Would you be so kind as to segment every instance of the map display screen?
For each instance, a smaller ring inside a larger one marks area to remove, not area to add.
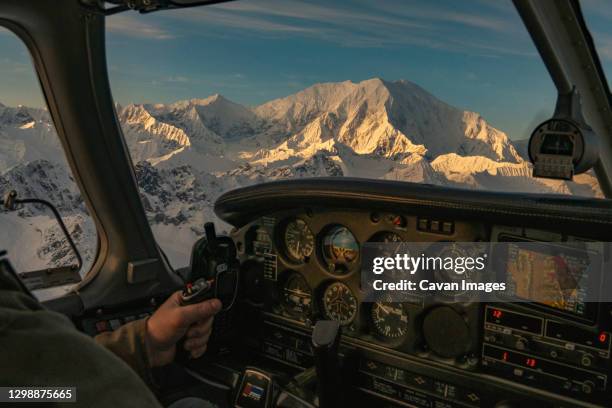
[[[566,312],[581,316],[585,316],[589,291],[600,269],[593,255],[585,250],[552,245],[543,245],[535,249],[517,242],[508,244],[507,254],[506,281],[514,297],[538,303]]]

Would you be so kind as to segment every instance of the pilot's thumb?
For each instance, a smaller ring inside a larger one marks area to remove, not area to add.
[[[198,303],[180,307],[184,327],[185,326],[189,326],[195,323],[206,319],[213,316],[221,310],[222,305],[220,300],[214,298]]]

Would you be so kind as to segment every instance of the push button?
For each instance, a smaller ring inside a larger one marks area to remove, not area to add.
[[[422,231],[427,231],[429,228],[429,220],[425,218],[419,218],[418,223],[418,229]]]

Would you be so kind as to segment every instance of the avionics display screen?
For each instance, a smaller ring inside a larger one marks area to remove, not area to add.
[[[599,255],[588,250],[545,243],[534,248],[533,243],[516,242],[507,244],[506,269],[506,282],[513,297],[537,303],[568,313],[583,317],[589,317],[587,300],[598,288],[601,266]]]
[[[551,134],[546,134],[542,143],[540,150],[542,154],[548,154],[557,155],[572,156],[574,151],[574,143],[570,135],[565,134],[553,133],[549,133]]]

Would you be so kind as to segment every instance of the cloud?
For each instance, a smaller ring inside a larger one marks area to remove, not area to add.
[[[264,17],[246,14],[213,6],[208,7],[197,9],[192,9],[181,11],[175,11],[172,15],[168,14],[166,15],[173,19],[177,18],[179,19],[197,23],[218,26],[222,26],[254,31],[267,32],[294,32],[298,33],[315,32],[313,28],[304,27],[297,25],[280,22]]]
[[[598,54],[602,60],[611,61],[612,63],[612,35],[601,33],[594,32],[593,35],[596,49]]]
[[[0,70],[6,73],[13,74],[34,74],[34,69],[32,63],[28,61],[19,61],[8,57],[0,58]]]
[[[166,77],[166,82],[175,83],[185,83],[190,82],[189,78],[188,78],[184,76],[177,75],[175,76],[171,76],[167,78]]]
[[[610,7],[610,2],[598,0],[583,0],[581,3],[583,13],[584,13],[587,26],[591,33],[595,43],[596,49],[601,59],[605,62],[612,62],[612,7]]]
[[[175,38],[176,36],[160,27],[150,23],[151,19],[146,16],[140,16],[136,17],[124,14],[119,14],[106,17],[106,27],[108,32],[115,34],[138,38],[161,40],[167,40]]]
[[[528,56],[536,55],[531,48],[525,47],[529,38],[515,10],[511,7],[486,7],[476,4],[478,8],[475,13],[455,8],[457,3],[435,7],[429,2],[404,0],[372,1],[354,0],[350,7],[340,2],[324,2],[293,0],[261,0],[233,2],[164,14],[164,18],[175,20],[172,24],[176,26],[176,19],[190,22],[181,29],[190,28],[190,35],[228,36],[239,35],[257,35],[263,38],[280,38],[287,36],[312,38],[337,44],[347,47],[387,47],[408,45],[481,56],[519,55]],[[232,30],[222,30],[228,27]]]
[[[426,25],[418,22],[413,19],[397,18],[390,15],[384,15],[355,10],[355,7],[332,7],[328,4],[324,5],[318,5],[313,3],[293,0],[286,0],[282,1],[274,0],[265,0],[256,2],[244,2],[226,3],[214,7],[235,12],[251,13],[270,16],[285,17],[301,20],[306,20],[323,23],[330,23],[334,25],[351,25],[356,22],[382,24],[394,26],[418,28],[426,28]]]

